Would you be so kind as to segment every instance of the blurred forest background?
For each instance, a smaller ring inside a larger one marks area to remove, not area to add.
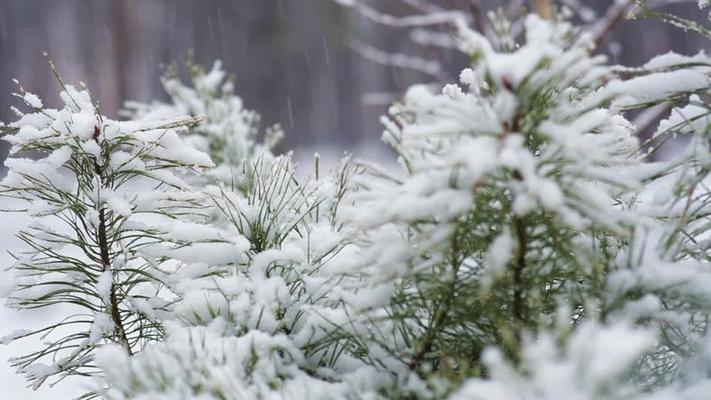
[[[244,98],[247,107],[259,111],[265,124],[281,123],[288,135],[282,149],[322,149],[359,151],[378,141],[381,131],[377,118],[385,111],[388,100],[396,99],[409,85],[432,79],[422,73],[379,65],[366,59],[351,47],[354,41],[372,44],[383,50],[437,58],[452,77],[464,66],[465,60],[455,52],[421,47],[409,40],[407,31],[371,23],[359,15],[326,0],[0,0],[0,119],[7,121],[13,119],[8,107],[19,104],[11,95],[15,87],[11,79],[16,77],[25,88],[41,96],[49,106],[57,103],[57,86],[42,54],[47,51],[69,83],[86,82],[101,102],[104,113],[114,116],[125,100],[166,99],[160,85],[161,64],[184,60],[191,51],[197,62],[208,66],[216,59],[223,59],[225,68],[236,76],[238,94]],[[641,64],[651,56],[671,50],[686,53],[709,47],[709,43],[697,35],[673,28],[656,19],[623,20],[601,48],[616,62],[632,66]],[[371,7],[395,15],[409,15],[415,11],[401,0],[370,0]],[[704,18],[694,1],[673,1],[660,9],[695,19]],[[573,7],[603,15],[615,0],[565,0]],[[468,11],[471,0],[436,0],[431,3]],[[482,0],[480,5],[486,10],[511,5],[512,1]],[[0,160],[4,158],[6,147],[1,147]]]

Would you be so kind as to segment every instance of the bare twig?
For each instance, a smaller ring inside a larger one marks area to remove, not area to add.
[[[414,9],[420,12],[425,13],[435,13],[445,11],[442,7],[436,5],[429,2],[425,0],[399,0]]]
[[[585,4],[585,1],[581,0],[561,0],[561,3],[567,6],[586,23],[591,23],[595,21],[597,17],[597,14],[595,10]]]
[[[381,12],[371,7],[359,2],[350,3],[334,0],[335,2],[352,9],[360,14],[365,18],[373,22],[392,27],[401,28],[407,28],[428,26],[437,25],[447,25],[452,23],[461,18],[466,18],[466,14],[459,11],[451,10],[452,11],[444,10],[432,13],[401,16],[396,16]]]
[[[624,15],[635,2],[635,0],[626,0],[617,3],[608,9],[607,13],[602,18],[593,30],[593,42],[596,48],[600,46],[615,27],[622,19]]]
[[[441,82],[446,82],[450,78],[442,67],[439,62],[400,53],[389,53],[375,48],[360,42],[354,41],[350,47],[357,53],[363,57],[377,64],[418,71],[428,75]]]

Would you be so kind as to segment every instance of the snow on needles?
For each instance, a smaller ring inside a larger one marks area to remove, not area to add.
[[[162,80],[171,103],[127,104],[127,122],[99,115],[90,94],[67,85],[60,109],[46,108],[37,97],[25,92],[18,96],[32,109],[7,126],[12,147],[0,193],[37,220],[19,235],[24,247],[13,251],[15,285],[7,304],[22,310],[71,304],[73,311],[37,330],[17,331],[1,339],[4,344],[36,335],[47,339],[42,350],[11,361],[35,386],[73,374],[95,376],[96,394],[111,400],[364,399],[530,399],[543,400],[694,399],[710,385],[707,372],[711,354],[706,322],[711,311],[711,274],[708,268],[709,173],[708,60],[703,53],[690,57],[665,54],[634,70],[609,66],[604,57],[591,54],[592,40],[569,23],[529,16],[524,19],[525,41],[510,49],[472,30],[462,15],[441,13],[429,18],[393,19],[355,1],[338,2],[390,25],[455,24],[458,46],[472,60],[459,79],[436,92],[416,84],[383,116],[384,140],[397,155],[401,169],[394,172],[348,158],[328,173],[320,171],[317,157],[312,175],[300,179],[291,156],[272,153],[282,131],[277,126],[260,133],[257,113],[246,109],[218,61],[209,71],[189,63],[190,83],[181,82],[174,66]],[[671,162],[647,162],[635,128],[623,112],[671,101],[683,102],[660,124],[648,147],[680,134],[693,136],[688,147]],[[25,151],[38,152],[38,160],[21,157]]]

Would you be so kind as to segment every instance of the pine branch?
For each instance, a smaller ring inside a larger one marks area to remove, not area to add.
[[[133,355],[120,313],[116,293],[116,283],[112,280],[110,290],[110,313],[115,326],[116,332],[119,337],[121,342],[129,355]],[[106,231],[105,208],[101,208],[99,213],[98,241],[100,249],[102,265],[102,269],[104,272],[111,271],[111,264],[109,256],[109,247],[106,236]]]
[[[593,42],[595,47],[598,48],[605,41],[607,37],[622,20],[625,14],[633,4],[635,4],[636,0],[623,0],[625,1],[618,2],[611,6],[593,30]]]
[[[23,246],[13,267],[17,281],[7,304],[20,309],[33,309],[67,304],[83,310],[45,328],[36,329],[11,340],[32,336],[44,337],[42,349],[16,358],[11,362],[37,388],[54,375],[58,381],[70,375],[88,376],[98,374],[93,362],[94,353],[106,343],[118,343],[131,356],[142,345],[162,337],[161,320],[154,316],[155,311],[162,311],[167,301],[146,295],[146,290],[161,291],[163,283],[148,268],[167,259],[149,256],[142,252],[149,247],[175,244],[162,229],[144,227],[140,214],[145,213],[170,221],[200,207],[173,170],[195,171],[212,164],[207,156],[184,145],[175,130],[202,121],[195,118],[179,118],[156,122],[145,121],[123,124],[100,115],[98,107],[88,90],[80,91],[58,79],[63,91],[64,109],[45,109],[37,97],[24,91],[19,95],[32,110],[10,126],[20,129],[6,139],[13,144],[7,164],[9,168],[8,176],[0,185],[0,195],[23,201],[36,222],[18,234]],[[147,200],[134,188],[133,184],[156,187]],[[34,151],[40,158],[32,160],[17,157],[17,152]],[[23,135],[24,129],[34,129],[35,135]]]
[[[513,282],[514,288],[512,310],[515,336],[519,346],[521,342],[521,336],[525,323],[526,318],[524,309],[525,291],[524,271],[526,267],[527,238],[526,227],[522,218],[516,217],[514,220],[514,227],[518,243],[518,247],[515,260]]]
[[[106,209],[102,206],[99,211],[98,241],[103,272],[110,272],[112,276],[109,292],[109,308],[111,317],[115,326],[116,332],[123,346],[130,355],[134,355],[133,354],[124,326],[120,312],[116,292],[116,284],[113,279],[113,273],[111,269],[110,251],[106,233]],[[94,170],[98,178],[101,188],[106,187],[103,171],[98,160],[94,157]],[[100,128],[96,126],[93,140],[99,145],[99,140]]]
[[[438,338],[448,318],[456,296],[457,296],[457,287],[459,280],[458,274],[462,264],[462,257],[460,253],[460,238],[455,233],[451,240],[451,276],[449,281],[442,293],[444,299],[437,303],[436,310],[433,318],[421,341],[418,342],[418,349],[409,362],[409,368],[412,370],[418,370],[428,353],[431,352],[433,344]]]

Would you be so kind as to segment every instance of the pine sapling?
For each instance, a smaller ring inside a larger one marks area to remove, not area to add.
[[[16,110],[19,119],[5,127],[9,134],[4,139],[11,143],[11,157],[5,162],[9,174],[0,184],[0,194],[7,200],[3,209],[28,213],[34,221],[17,235],[24,247],[12,251],[15,262],[9,269],[15,276],[16,284],[7,301],[8,306],[20,309],[49,308],[55,317],[41,328],[17,332],[6,337],[5,343],[26,337],[37,336],[43,339],[43,348],[12,360],[12,364],[37,388],[50,377],[56,376],[60,379],[70,375],[93,375],[99,372],[93,362],[94,350],[106,343],[117,343],[129,354],[137,353],[145,344],[163,337],[161,313],[167,311],[171,297],[161,298],[162,277],[155,260],[142,254],[142,248],[161,241],[161,231],[152,227],[151,219],[172,220],[174,216],[199,208],[187,185],[175,174],[198,170],[212,165],[208,156],[183,144],[177,132],[201,120],[191,117],[146,122],[136,121],[119,122],[101,115],[98,104],[86,88],[80,90],[65,84],[57,74],[63,105],[58,109],[45,107],[38,97],[21,88],[17,95],[29,109],[28,113]]]

